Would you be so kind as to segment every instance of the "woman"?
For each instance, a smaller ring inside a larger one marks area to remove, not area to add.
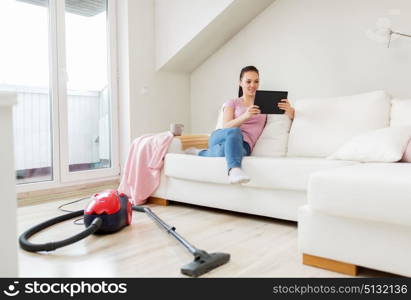
[[[267,115],[261,113],[258,106],[254,105],[254,98],[259,86],[259,72],[257,68],[253,66],[247,66],[242,69],[240,74],[239,91],[239,98],[233,99],[226,102],[223,106],[223,128],[214,131],[211,136],[208,144],[209,148],[204,150],[194,149],[188,149],[187,153],[208,157],[225,157],[227,162],[229,181],[231,183],[247,183],[250,179],[241,168],[241,164],[243,156],[248,156],[252,153],[253,148],[265,126],[267,118]],[[290,119],[294,119],[294,110],[287,99],[282,99],[278,105]]]

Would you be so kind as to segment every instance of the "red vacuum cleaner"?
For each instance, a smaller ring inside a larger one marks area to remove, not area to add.
[[[228,262],[230,258],[230,254],[224,253],[208,253],[203,250],[197,249],[177,233],[175,228],[168,225],[150,210],[150,208],[141,206],[133,206],[131,202],[124,193],[120,193],[116,190],[107,190],[100,193],[94,194],[85,209],[76,211],[60,216],[51,219],[35,226],[22,233],[19,239],[19,243],[22,249],[30,252],[51,251],[74,243],[92,234],[107,234],[116,232],[120,230],[124,227],[131,224],[133,210],[145,213],[149,216],[164,229],[186,247],[189,252],[194,256],[194,261],[182,267],[181,272],[188,276],[197,277],[215,268]],[[55,224],[77,217],[83,215],[86,229],[79,233],[66,239],[58,241],[39,244],[30,243],[29,238],[35,234]]]

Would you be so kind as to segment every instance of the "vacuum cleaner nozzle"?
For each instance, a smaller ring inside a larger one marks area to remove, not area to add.
[[[185,275],[193,277],[197,277],[214,269],[221,265],[222,265],[228,262],[230,258],[230,254],[224,253],[218,253],[220,252],[210,254],[203,250],[197,250],[194,256],[194,261],[186,265],[181,268],[181,272]]]

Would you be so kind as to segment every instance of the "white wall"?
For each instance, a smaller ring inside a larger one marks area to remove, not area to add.
[[[234,1],[232,0],[155,0],[155,28],[156,58],[156,63],[157,69],[164,64],[172,57],[187,43],[196,36],[196,34],[209,24],[213,18],[214,18]]]
[[[385,44],[379,44],[367,36],[367,30],[374,28],[379,17],[387,17],[391,20],[393,29],[411,34],[411,1],[407,0],[277,0],[191,74],[191,107],[192,133],[205,133],[213,130],[217,117],[216,111],[224,101],[236,97],[238,90],[238,78],[241,67],[252,64],[259,68],[261,81],[260,89],[288,90],[290,100],[307,97],[345,95],[367,91],[383,89],[398,97],[411,97],[411,91],[407,80],[411,74],[411,39],[401,38],[394,40],[388,50]]]
[[[119,129],[119,155],[120,165],[123,166],[126,159],[131,138],[130,109],[130,85],[129,74],[130,70],[129,61],[129,51],[128,8],[128,1],[117,1],[117,44],[118,66],[118,97]]]
[[[0,219],[1,236],[2,240],[0,244],[0,277],[18,277],[17,238],[17,204],[15,188],[15,175],[13,147],[12,109],[12,105],[16,103],[16,95],[0,93],[0,134],[1,138],[0,145],[0,189],[2,194],[1,199],[1,203],[3,215]]]
[[[190,97],[189,75],[169,72],[158,72],[155,67],[154,6],[154,0],[126,0],[118,2],[118,36],[119,58],[119,85],[120,93],[119,97],[120,123],[120,162],[125,162],[130,142],[137,137],[146,133],[155,133],[168,130],[170,123],[184,123],[186,131],[190,130]]]

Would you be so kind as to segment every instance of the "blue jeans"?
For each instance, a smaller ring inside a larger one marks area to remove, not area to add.
[[[198,155],[208,157],[226,157],[227,165],[228,169],[236,167],[241,167],[241,163],[243,156],[249,156],[251,151],[248,143],[243,140],[243,136],[239,127],[234,128],[229,128],[219,129],[213,132],[209,140],[208,145],[208,149],[200,151]]]

